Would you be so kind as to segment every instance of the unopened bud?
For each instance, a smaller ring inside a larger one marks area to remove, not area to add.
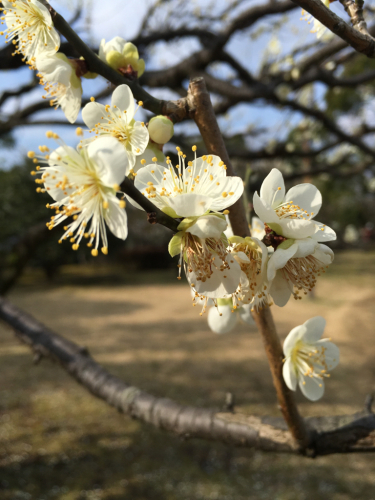
[[[158,144],[164,144],[168,142],[172,137],[174,133],[174,127],[172,121],[168,117],[161,115],[152,118],[149,123],[148,128],[149,133],[151,140]]]

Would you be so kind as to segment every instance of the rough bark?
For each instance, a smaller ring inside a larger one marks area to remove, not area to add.
[[[87,350],[53,332],[37,321],[30,315],[20,310],[5,299],[0,297],[0,318],[12,328],[19,340],[29,346],[38,358],[48,358],[57,363],[88,391],[123,413],[143,422],[185,438],[198,438],[226,443],[230,445],[247,447],[265,451],[299,453],[300,450],[285,424],[282,418],[264,417],[227,412],[212,408],[201,408],[190,406],[185,406],[166,398],[158,398],[122,381],[111,374],[91,358]],[[375,451],[375,417],[368,406],[364,411],[351,415],[312,418],[306,420],[311,438],[309,448],[302,452],[311,457],[336,453]]]

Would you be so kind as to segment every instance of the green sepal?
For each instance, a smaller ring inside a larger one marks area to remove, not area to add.
[[[173,257],[181,253],[182,240],[184,235],[183,231],[176,233],[171,239],[168,245],[168,250],[171,256],[172,257]]]
[[[233,306],[233,303],[232,298],[220,298],[216,300],[218,301],[217,302],[218,306]]]
[[[244,243],[244,238],[237,236],[232,236],[228,239],[230,243],[235,244],[240,244]]]
[[[185,231],[194,224],[199,217],[197,216],[192,217],[184,218],[180,223],[177,228],[178,229],[181,231]]]
[[[282,229],[280,225],[276,223],[267,223],[267,224],[277,235],[282,236]]]
[[[170,207],[163,207],[165,208],[161,209],[163,213],[164,213],[169,216],[173,218],[178,218],[178,216],[174,210]]]
[[[279,245],[278,245],[277,249],[283,249],[285,250],[289,248],[295,243],[295,239],[288,239],[284,241]]]

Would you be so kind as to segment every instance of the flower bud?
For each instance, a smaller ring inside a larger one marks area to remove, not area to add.
[[[161,115],[152,118],[149,123],[148,128],[149,133],[151,140],[158,144],[164,144],[168,142],[172,137],[174,133],[174,127],[172,121],[168,117]]]

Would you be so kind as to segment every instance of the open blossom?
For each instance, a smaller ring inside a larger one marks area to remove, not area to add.
[[[60,241],[67,239],[72,243],[73,250],[77,250],[83,238],[88,241],[87,246],[93,248],[91,254],[97,256],[100,240],[102,244],[102,252],[107,255],[108,247],[105,223],[113,234],[117,237],[124,240],[127,236],[127,218],[125,210],[125,202],[117,198],[116,194],[120,189],[119,185],[124,179],[128,169],[123,153],[121,144],[113,138],[109,137],[101,138],[93,142],[86,148],[75,149],[67,145],[51,132],[47,132],[47,137],[58,139],[61,145],[55,150],[39,160],[47,166],[40,167],[32,174],[41,173],[41,178],[35,181],[39,184],[44,184],[44,188],[37,188],[42,192],[46,192],[56,201],[49,206],[55,212],[47,226],[51,229],[69,218],[73,218],[64,228],[65,232]],[[49,153],[49,149],[45,145],[39,148],[42,152]],[[36,153],[30,152],[28,156],[33,159]]]
[[[60,53],[45,57],[38,57],[35,62],[36,67],[39,72],[40,82],[47,94],[44,98],[49,98],[51,106],[61,107],[66,117],[71,123],[75,122],[81,107],[82,89],[81,80],[76,74],[76,66],[64,54]]]
[[[269,259],[267,267],[267,277],[270,282],[274,279],[274,287],[283,292],[286,302],[293,292],[296,299],[301,290],[306,293],[315,286],[317,276],[333,261],[333,254],[332,249],[321,243],[336,239],[336,233],[330,228],[312,219],[320,209],[322,202],[321,194],[315,186],[307,183],[294,186],[285,194],[284,180],[279,170],[273,169],[263,182],[259,195],[255,192],[253,201],[254,209],[266,227],[266,239],[274,251]]]
[[[135,121],[134,116],[136,112],[133,94],[127,85],[119,85],[112,94],[111,106],[93,102],[88,103],[83,109],[82,114],[83,119],[86,124],[98,137],[103,136],[111,136],[117,139],[121,144],[127,156],[130,170],[135,166],[137,156],[141,155],[145,150],[149,142],[149,134],[147,128],[143,122]]]
[[[260,309],[265,306],[273,304],[270,295],[270,284],[267,279],[267,272],[268,252],[266,246],[260,241],[253,237],[242,238],[237,236],[233,236],[228,239],[231,244],[231,254],[240,265],[242,273],[242,277],[239,288],[232,296],[233,306],[237,307],[242,304],[249,304],[256,309]]]
[[[330,377],[328,372],[335,368],[339,362],[339,348],[328,339],[321,339],[326,323],[324,318],[318,316],[308,320],[302,325],[293,328],[285,339],[283,348],[285,356],[283,371],[283,376],[286,384],[291,390],[295,391],[298,384],[305,397],[312,401],[315,401],[321,398],[324,392],[324,379]]]
[[[237,324],[242,322],[251,325],[255,324],[251,314],[251,305],[247,304],[240,306],[233,310],[231,299],[217,299],[217,307],[212,307],[209,309],[207,319],[208,325],[212,331],[218,334],[222,334],[227,333],[234,329]]]
[[[310,24],[313,21],[313,28],[310,33],[316,33],[317,38],[326,41],[333,37],[333,33],[327,29],[325,25],[324,25],[310,14],[303,9],[302,10],[302,17],[301,19],[306,21]],[[321,0],[325,7],[329,8],[330,4],[333,0]]]
[[[99,51],[99,58],[114,69],[129,77],[135,76],[134,77],[139,78],[144,72],[145,68],[145,64],[144,60],[139,58],[138,48],[130,42],[127,42],[119,36],[117,36],[110,41],[106,43],[104,39],[101,40]]]
[[[60,38],[57,32],[54,28],[50,12],[42,3],[37,0],[15,0],[13,1],[3,0],[3,16],[1,19],[7,24],[6,36],[7,42],[14,39],[18,50],[32,63],[36,57],[50,55],[58,51],[60,44]]]
[[[178,227],[179,231],[171,240],[169,250],[172,256],[180,254],[180,270],[183,263],[188,280],[198,296],[203,296],[205,304],[208,298],[217,299],[232,293],[236,290],[240,281],[241,269],[235,259],[228,254],[226,237],[223,233],[227,226],[225,216],[219,212],[225,210],[239,199],[243,191],[243,181],[238,177],[227,177],[225,164],[219,157],[211,155],[196,158],[185,167],[185,157],[178,147],[179,163],[175,170],[168,159],[168,167],[155,164],[145,166],[139,170],[135,179],[135,186],[160,209],[174,218],[184,218]],[[195,145],[192,151],[197,151]]]

